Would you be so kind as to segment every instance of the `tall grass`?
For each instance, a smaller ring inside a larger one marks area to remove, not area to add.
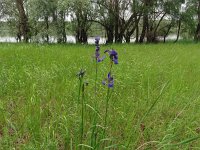
[[[118,50],[119,58],[119,64],[115,69],[115,86],[112,96],[109,100],[109,114],[106,121],[106,138],[96,140],[99,142],[97,147],[92,140],[94,116],[99,117],[96,126],[97,134],[103,133],[104,127],[105,99],[107,88],[101,85],[102,79],[106,76],[109,71],[109,60],[104,60],[107,62],[98,64],[98,75],[96,80],[96,73],[93,60],[94,46],[82,45],[52,45],[0,44],[0,144],[1,149],[77,149],[81,147],[84,149],[101,149],[105,148],[110,149],[199,149],[200,145],[199,133],[200,123],[200,60],[199,62],[200,55],[199,44],[182,44],[132,45],[112,45],[102,46],[101,49],[107,49],[114,48]],[[77,90],[80,86],[75,73],[81,68],[86,68],[86,73],[85,80],[89,81],[89,86],[85,89],[84,102],[84,122],[83,127],[84,131],[83,136],[82,143],[79,142],[81,136],[80,129],[80,125],[82,121],[80,106],[77,100]],[[98,92],[94,93],[95,79],[97,82]],[[102,144],[106,141],[106,145]]]

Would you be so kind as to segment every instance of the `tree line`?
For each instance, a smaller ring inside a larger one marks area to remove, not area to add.
[[[58,43],[67,43],[67,30],[69,30],[66,26],[70,23],[72,35],[75,35],[77,43],[87,43],[89,34],[89,30],[95,30],[93,25],[97,24],[102,27],[105,33],[106,43],[120,43],[124,42],[129,43],[133,37],[136,43],[142,43],[147,42],[151,43],[158,42],[162,39],[164,43],[168,35],[172,33],[176,35],[175,43],[180,39],[180,35],[188,39],[193,39],[196,41],[200,41],[200,0],[191,0],[187,1],[183,0],[0,0],[0,18],[6,20],[11,30],[17,37],[18,41],[27,42],[34,41],[34,38],[39,37],[45,42],[49,43],[51,33],[52,31]]]

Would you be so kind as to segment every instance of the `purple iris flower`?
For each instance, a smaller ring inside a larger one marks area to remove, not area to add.
[[[96,47],[96,51],[95,54],[96,58],[99,58],[100,55],[99,50],[100,52],[100,47],[98,47],[100,46]]]
[[[114,86],[114,78],[112,77],[110,72],[109,72],[106,80],[102,81],[102,84],[105,85],[107,84],[108,86],[108,88],[113,88]],[[106,81],[107,79],[107,83]]]
[[[104,53],[108,53],[110,55],[110,59],[116,64],[118,64],[118,53],[114,50],[105,50]]]
[[[100,37],[95,37],[95,43],[97,47],[99,45]]]
[[[104,60],[105,58],[105,57],[104,55],[101,59],[100,56],[100,46],[99,45],[100,37],[96,37],[95,39],[95,43],[96,49],[95,55],[97,62],[100,62]]]
[[[100,37],[98,36],[96,37],[95,38],[96,41],[100,41]]]

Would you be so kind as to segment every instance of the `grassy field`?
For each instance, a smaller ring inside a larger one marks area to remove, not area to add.
[[[11,149],[25,149],[29,150],[36,149],[45,150],[64,149],[68,150],[81,149],[129,149],[131,150],[156,149],[176,150],[200,149],[200,44],[168,44],[146,45],[123,45],[101,46],[101,52],[103,55],[103,50],[113,48],[118,51],[119,59],[119,64],[113,66],[113,73],[115,82],[111,97],[109,100],[108,109],[107,124],[105,128],[104,124],[107,87],[102,85],[102,80],[106,77],[109,70],[109,58],[98,64],[97,91],[95,95],[95,68],[96,64],[93,59],[95,48],[94,46],[76,45],[42,45],[8,44],[0,44],[0,149],[4,150]],[[84,121],[82,125],[82,106],[80,101],[83,101],[82,96],[78,102],[79,88],[79,80],[76,75],[81,68],[86,69],[86,75],[83,79],[90,84],[85,88],[84,97],[84,113],[83,115]],[[82,128],[84,132],[83,137],[81,133]]]

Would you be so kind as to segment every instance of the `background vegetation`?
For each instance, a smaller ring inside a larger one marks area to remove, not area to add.
[[[33,42],[45,42],[49,43],[52,36],[56,39],[57,43],[67,43],[66,35],[75,35],[77,43],[87,43],[89,36],[99,35],[106,38],[106,43],[120,43],[125,42],[129,43],[133,38],[136,43],[150,42],[151,43],[161,41],[165,42],[167,37],[171,34],[176,36],[175,41],[176,42],[181,38],[199,41],[200,39],[200,0],[13,0],[0,0],[0,18],[6,25],[6,29],[11,35],[16,37],[18,41]],[[5,31],[4,25],[0,27],[1,33]]]

